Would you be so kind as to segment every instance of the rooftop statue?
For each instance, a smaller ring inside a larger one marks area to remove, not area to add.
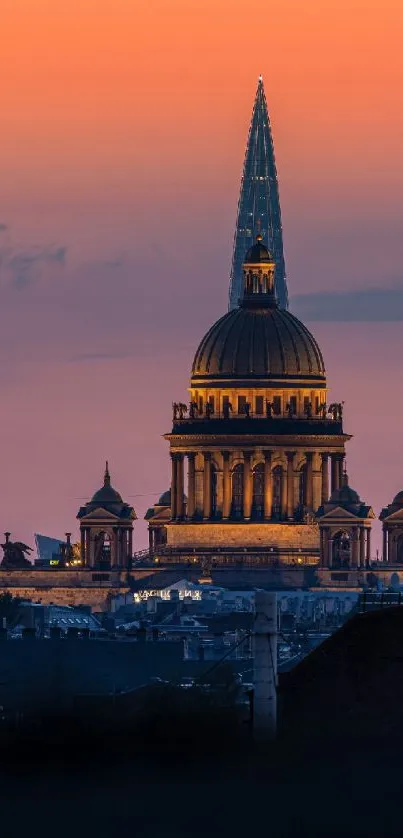
[[[5,533],[6,540],[4,544],[0,544],[4,553],[1,565],[3,568],[10,569],[17,569],[32,568],[32,563],[26,558],[25,554],[31,553],[33,549],[21,542],[11,542],[9,539],[10,533]]]

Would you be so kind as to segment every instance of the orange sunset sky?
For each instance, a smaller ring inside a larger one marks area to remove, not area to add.
[[[377,513],[403,485],[402,415],[403,223],[403,8],[400,0],[254,0],[146,0],[2,0],[0,38],[1,155],[0,160],[0,349],[2,498],[0,527],[32,546],[35,531],[59,537],[76,528],[77,507],[99,487],[106,457],[110,462],[113,481],[141,517],[169,481],[168,448],[160,436],[169,429],[172,401],[185,398],[193,352],[207,327],[225,311],[238,193],[246,139],[258,74],[263,74],[275,142],[291,308],[307,322],[322,347],[334,398],[345,401],[346,430],[354,435],[346,456],[350,481]],[[146,544],[145,523],[136,527],[138,548]]]

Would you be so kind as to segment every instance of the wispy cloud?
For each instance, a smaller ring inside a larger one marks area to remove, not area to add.
[[[0,222],[0,233],[5,232],[8,230],[8,225],[4,223]]]
[[[17,245],[0,247],[0,279],[2,284],[9,285],[22,289],[41,279],[44,273],[51,266],[64,266],[67,258],[67,247],[62,245],[50,245],[26,247]]]
[[[364,288],[356,291],[317,293],[302,295],[297,295],[291,298],[291,311],[303,320],[331,322],[390,322],[403,320],[403,285],[390,288]]]

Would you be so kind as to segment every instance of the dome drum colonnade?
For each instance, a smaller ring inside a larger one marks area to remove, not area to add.
[[[307,512],[315,512],[329,498],[329,458],[331,462],[331,492],[340,487],[342,481],[344,453],[330,453],[326,451],[312,451],[288,450],[277,446],[269,450],[256,449],[239,451],[229,450],[175,451],[171,452],[172,471],[171,520],[235,520],[241,518],[245,521],[254,520],[293,520],[301,518],[302,508]],[[185,469],[185,457],[188,463],[187,484],[187,504],[184,495]],[[237,468],[239,473],[237,498],[234,497]],[[235,501],[241,499],[241,510]],[[196,470],[197,461],[200,465]]]

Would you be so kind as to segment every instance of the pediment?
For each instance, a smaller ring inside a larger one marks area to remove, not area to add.
[[[395,523],[402,522],[403,524],[403,508],[397,510],[391,514],[383,518],[383,522],[391,522]]]
[[[363,520],[358,516],[354,515],[354,514],[341,507],[336,507],[320,517],[319,521],[328,520],[332,520],[336,519],[338,520],[342,519],[357,520]]]
[[[156,512],[153,516],[148,519],[150,523],[151,522],[161,521],[162,522],[169,521],[171,518],[171,510],[172,509],[168,508],[166,509],[160,510]]]
[[[80,519],[82,522],[98,520],[107,521],[111,521],[115,522],[120,520],[119,516],[117,516],[110,512],[102,508],[96,508]]]

